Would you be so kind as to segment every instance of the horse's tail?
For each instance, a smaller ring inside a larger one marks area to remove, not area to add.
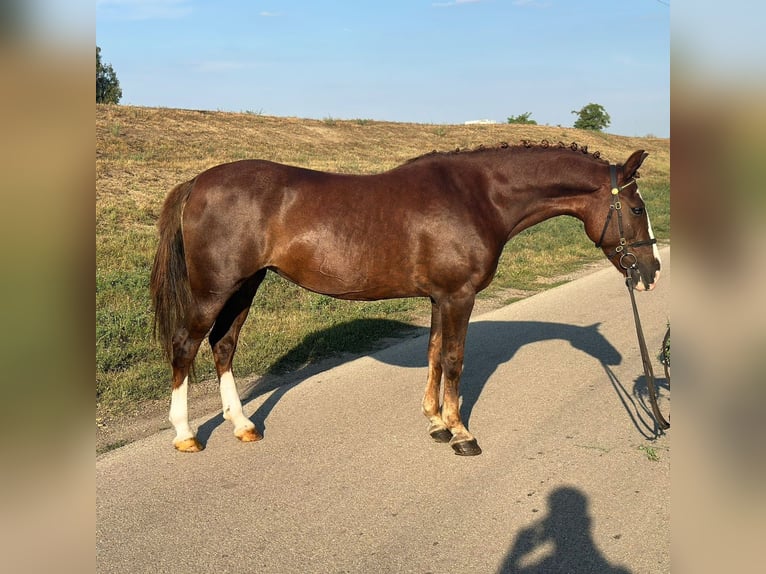
[[[159,242],[151,273],[150,287],[154,311],[154,336],[161,344],[169,361],[173,360],[172,340],[177,329],[184,326],[192,300],[191,292],[186,263],[182,232],[182,212],[195,181],[194,179],[173,187],[166,198],[158,222]]]

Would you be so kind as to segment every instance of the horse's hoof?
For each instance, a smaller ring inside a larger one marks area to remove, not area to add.
[[[261,440],[264,437],[254,428],[247,428],[240,431],[235,432],[235,436],[242,442],[253,442]]]
[[[449,442],[452,438],[452,434],[449,430],[445,428],[441,428],[430,432],[431,438],[437,442],[441,443],[445,443]]]
[[[174,442],[174,447],[180,452],[184,452],[189,453],[202,451],[204,448],[202,444],[194,437],[192,437],[178,442]]]
[[[478,444],[476,439],[473,439],[465,441],[452,443],[451,445],[456,454],[462,456],[475,456],[481,454],[482,451]]]

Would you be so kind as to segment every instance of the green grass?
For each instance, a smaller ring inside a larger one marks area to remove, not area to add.
[[[653,462],[657,462],[661,459],[657,453],[657,448],[652,446],[644,445],[638,446],[638,450],[642,451],[645,455],[648,460]]]
[[[147,285],[156,244],[156,221],[165,195],[172,186],[217,163],[245,157],[259,157],[330,171],[370,173],[382,171],[420,153],[524,139],[576,140],[609,154],[610,159],[624,160],[634,148],[645,147],[653,154],[640,182],[656,234],[661,241],[670,238],[669,143],[602,135],[595,144],[591,133],[536,126],[441,126],[391,123],[368,120],[302,120],[275,118],[252,113],[233,114],[97,105],[96,220],[96,397],[98,408],[110,414],[134,413],[143,401],[168,397],[170,370],[151,334],[153,318]],[[360,353],[376,347],[381,339],[401,334],[426,323],[431,309],[428,300],[414,299],[360,303],[337,300],[307,292],[270,273],[258,292],[240,339],[234,371],[238,377],[287,372],[337,353]],[[573,271],[590,262],[604,259],[585,235],[580,222],[567,216],[546,221],[521,233],[505,247],[494,282],[481,297],[492,296],[510,288],[533,292],[556,285],[555,278]],[[204,344],[197,360],[197,376],[202,380],[215,377],[210,348]]]

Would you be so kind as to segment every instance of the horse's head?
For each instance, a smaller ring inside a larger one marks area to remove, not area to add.
[[[661,262],[646,207],[638,189],[637,178],[637,170],[648,155],[643,149],[633,153],[623,165],[609,165],[609,174],[594,196],[586,226],[586,231],[597,247],[601,248],[612,263],[625,275],[631,273],[637,290],[652,290],[659,279]]]

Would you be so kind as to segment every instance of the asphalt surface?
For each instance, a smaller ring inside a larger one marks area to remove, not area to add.
[[[214,412],[193,422],[207,448],[198,454],[177,454],[170,445],[174,433],[169,429],[96,458],[97,507],[96,571],[107,573],[462,573],[662,573],[670,570],[670,430],[658,436],[651,418],[628,293],[618,273],[611,267],[473,319],[469,330],[462,388],[464,418],[484,451],[479,457],[460,457],[428,437],[420,405],[426,377],[426,334],[410,338],[378,352],[290,382],[246,403],[245,410],[266,437],[258,443],[242,444],[233,437],[231,425]],[[657,355],[670,316],[670,249],[664,248],[662,276],[655,291],[636,295],[661,394],[661,407],[667,418],[670,411],[669,390]]]

